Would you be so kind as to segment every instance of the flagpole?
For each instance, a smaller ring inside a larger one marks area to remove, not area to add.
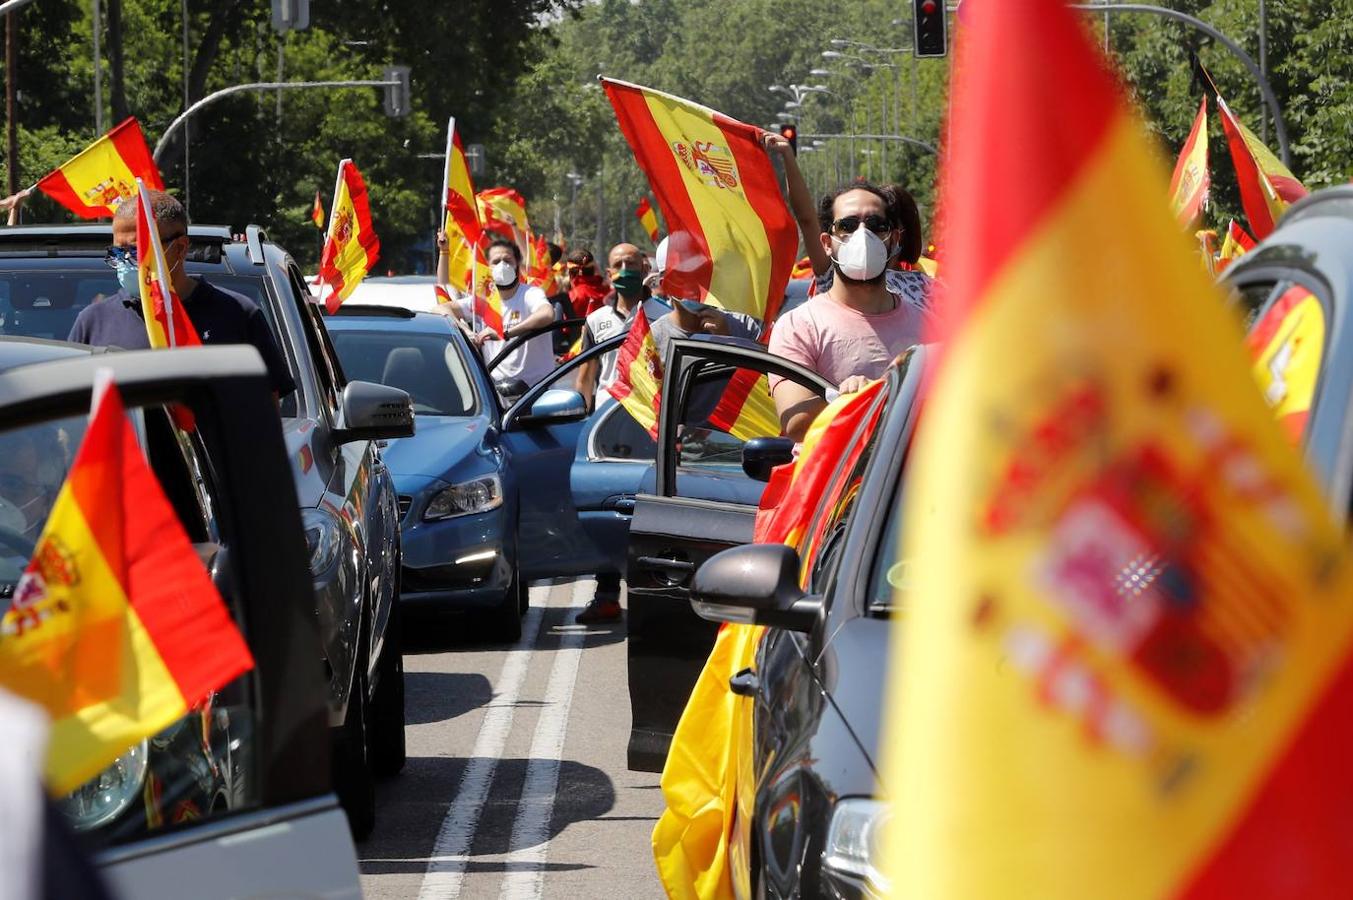
[[[153,211],[142,178],[136,179],[138,190],[138,199],[141,206],[139,214],[145,218],[148,225],[147,229],[151,244],[151,249],[156,269],[156,275],[165,309],[167,329],[166,339],[169,347],[177,347],[174,323],[174,305],[172,301],[172,287],[169,282],[163,254],[163,250],[158,233],[158,223],[153,216]]]

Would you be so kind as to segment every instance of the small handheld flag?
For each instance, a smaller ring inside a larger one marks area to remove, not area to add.
[[[657,217],[646,195],[640,201],[634,212],[641,223],[652,242],[657,245],[659,238],[659,227]]]
[[[1169,189],[1171,208],[1181,225],[1187,229],[1198,220],[1207,201],[1210,185],[1210,174],[1208,164],[1207,99],[1204,95],[1193,126],[1179,155],[1172,177]]]
[[[151,348],[162,348],[200,345],[201,341],[180,299],[174,291],[170,278],[147,190],[138,178],[137,229],[137,243],[141,306]]]
[[[317,189],[315,195],[311,215],[311,220],[316,227],[320,229],[324,229],[324,222],[325,214],[321,199],[320,191]]]

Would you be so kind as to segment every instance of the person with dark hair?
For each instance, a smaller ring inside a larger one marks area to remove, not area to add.
[[[521,279],[522,261],[520,247],[513,241],[498,238],[489,245],[486,256],[497,295],[501,299],[502,336],[486,325],[475,337],[475,342],[486,348],[484,353],[489,359],[495,354],[498,340],[507,341],[531,330],[549,325],[554,319],[554,308],[540,287],[526,285]],[[500,379],[519,379],[529,387],[548,375],[555,366],[551,335],[543,333],[523,342],[504,358],[494,370],[494,377]]]
[[[818,208],[818,250],[830,261],[834,276],[829,289],[780,317],[771,332],[769,351],[805,366],[827,378],[843,393],[859,390],[867,381],[880,377],[897,355],[923,339],[928,317],[924,309],[890,288],[886,280],[889,262],[897,256],[904,237],[894,194],[868,182],[854,182],[824,196]],[[805,387],[788,380],[771,377],[770,386],[785,435],[800,441],[825,402]]]
[[[554,309],[556,320],[566,320],[574,318],[578,315],[569,296],[564,278],[558,277],[563,252],[559,244],[547,243],[551,269],[555,276],[547,280],[547,284],[552,284],[556,293],[547,296]],[[561,328],[554,332],[552,343],[556,357],[568,351],[577,335],[576,328]]]
[[[281,398],[295,390],[293,378],[262,311],[255,302],[240,294],[214,286],[203,279],[187,276],[184,266],[190,244],[187,215],[180,201],[165,192],[152,190],[148,192],[153,220],[160,238],[173,291],[177,294],[203,344],[252,344],[265,362],[274,392]],[[117,274],[120,291],[86,307],[77,316],[68,338],[71,342],[133,350],[151,348],[141,305],[136,241],[138,197],[124,200],[117,208],[112,223],[112,244],[105,259]]]
[[[610,292],[609,286],[598,272],[595,259],[591,251],[585,248],[577,248],[568,255],[565,269],[569,285],[569,295],[575,314],[586,317],[601,307]]]

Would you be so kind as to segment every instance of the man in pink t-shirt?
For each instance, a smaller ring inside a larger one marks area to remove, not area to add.
[[[881,188],[859,182],[824,199],[819,211],[822,243],[836,270],[831,289],[779,318],[771,332],[769,351],[819,373],[844,393],[859,389],[868,381],[881,377],[893,359],[911,346],[921,342],[929,326],[928,313],[887,289],[885,282],[886,266],[901,241],[901,228],[890,216],[889,204]],[[801,441],[812,421],[825,403],[807,388],[788,380],[771,378],[770,385],[785,435]]]

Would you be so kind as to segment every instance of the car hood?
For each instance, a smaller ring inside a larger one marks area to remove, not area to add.
[[[477,467],[481,471],[496,469],[497,434],[490,420],[485,416],[460,417],[417,415],[414,436],[391,440],[382,452],[382,457],[393,476],[449,479],[448,475],[478,456],[486,461]]]

